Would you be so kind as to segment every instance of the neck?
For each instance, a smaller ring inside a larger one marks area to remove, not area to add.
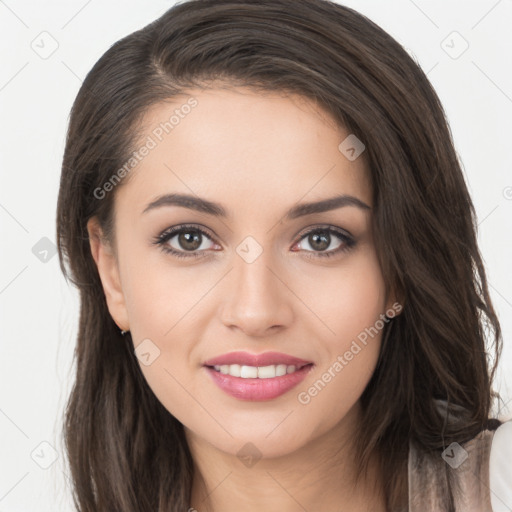
[[[201,512],[226,512],[243,510],[247,512],[265,511],[294,512],[301,510],[334,510],[358,512],[386,512],[377,454],[372,458],[367,473],[355,482],[355,455],[353,439],[357,432],[360,410],[358,402],[336,427],[293,452],[279,457],[269,458],[263,457],[250,467],[245,466],[236,455],[221,451],[205,441],[194,436],[192,432],[185,428],[195,467],[195,473],[191,495],[191,508]]]

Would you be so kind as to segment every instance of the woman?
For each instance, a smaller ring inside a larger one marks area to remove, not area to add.
[[[439,99],[421,69],[395,40],[365,17],[348,8],[323,0],[231,1],[195,0],[176,5],[153,23],[114,44],[90,71],[73,105],[63,163],[57,225],[62,270],[80,290],[81,303],[76,382],[66,411],[65,438],[79,511],[371,510],[375,511],[494,510],[509,488],[491,475],[512,426],[491,417],[492,383],[502,344],[500,324],[492,305],[475,232],[475,214]],[[494,364],[489,363],[484,328],[490,327]]]

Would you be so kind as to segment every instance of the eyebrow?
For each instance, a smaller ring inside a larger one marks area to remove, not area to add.
[[[208,214],[217,217],[228,218],[228,211],[220,204],[192,195],[172,193],[160,196],[153,201],[144,209],[143,214],[160,207],[169,206],[177,206]],[[314,202],[299,204],[290,209],[285,215],[286,220],[290,220],[309,215],[328,211],[347,206],[351,206],[356,207],[362,210],[371,210],[371,207],[358,198],[348,195],[339,195],[334,197]]]

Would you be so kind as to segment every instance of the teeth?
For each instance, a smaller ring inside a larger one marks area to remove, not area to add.
[[[224,374],[228,374],[235,377],[248,378],[257,378],[264,379],[277,377],[292,373],[296,371],[296,365],[284,365],[286,364],[273,365],[262,367],[257,367],[234,364],[231,365],[218,365],[214,366],[214,369]]]

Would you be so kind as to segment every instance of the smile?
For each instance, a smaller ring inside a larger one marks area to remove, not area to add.
[[[230,375],[234,377],[247,378],[255,378],[264,379],[277,377],[292,373],[306,365],[302,365],[298,367],[294,365],[288,365],[284,364],[264,366],[259,367],[235,364],[230,365],[215,365],[213,368],[217,371],[223,374]]]
[[[292,365],[273,365],[261,367],[257,367],[234,364],[230,365],[210,366],[204,366],[213,381],[222,391],[235,398],[243,400],[262,401],[274,399],[286,393],[302,382],[314,365],[310,363],[299,367]]]

